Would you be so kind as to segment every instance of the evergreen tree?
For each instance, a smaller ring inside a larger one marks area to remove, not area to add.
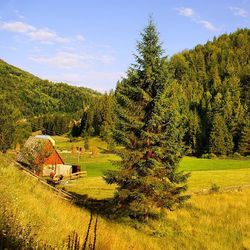
[[[15,139],[17,130],[17,122],[19,118],[20,120],[20,113],[8,100],[5,95],[0,95],[0,150],[4,152],[11,147]]]
[[[233,147],[233,140],[232,136],[229,132],[224,119],[220,114],[215,114],[213,120],[212,127],[209,140],[209,152],[218,155],[227,155],[231,153],[232,153]]]
[[[158,214],[161,208],[172,208],[177,204],[181,203],[189,197],[181,194],[186,188],[185,182],[188,176],[180,172],[177,172],[177,167],[182,155],[182,138],[183,134],[182,123],[182,118],[178,96],[178,86],[170,77],[168,73],[166,59],[162,57],[163,53],[156,28],[151,19],[148,25],[142,34],[142,39],[137,46],[138,54],[136,57],[136,64],[132,65],[128,72],[127,78],[118,84],[116,92],[118,122],[114,134],[114,140],[125,147],[117,152],[121,156],[120,169],[116,171],[107,171],[103,178],[110,184],[115,182],[118,186],[115,198],[119,211],[139,218],[154,214]]]
[[[111,91],[108,95],[106,92],[102,98],[103,106],[102,112],[101,110],[102,116],[102,122],[100,130],[100,135],[104,140],[108,142],[108,144],[112,144],[112,130],[114,129],[115,121],[115,115],[114,111],[115,105],[114,93],[112,92]]]
[[[249,120],[248,118],[247,122],[242,126],[242,128],[240,132],[238,148],[238,152],[242,155],[247,156],[245,155],[250,155],[250,120],[249,122],[250,118],[248,115]]]

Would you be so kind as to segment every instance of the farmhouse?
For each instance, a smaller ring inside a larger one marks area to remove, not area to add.
[[[35,174],[42,176],[60,175],[67,176],[71,175],[74,171],[72,165],[66,165],[60,155],[55,148],[55,142],[50,136],[44,135],[39,135],[35,136],[32,136],[28,138],[19,154],[18,153],[16,161],[30,168]]]

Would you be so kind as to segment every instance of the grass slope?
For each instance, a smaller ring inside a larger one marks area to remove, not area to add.
[[[159,221],[155,221],[149,220],[148,224],[142,224],[129,220],[118,224],[104,219],[100,219],[97,234],[97,249],[117,249],[121,250],[134,249],[156,249],[249,249],[250,247],[250,212],[249,208],[250,204],[250,189],[243,189],[242,191],[226,193],[221,193],[205,195],[194,195],[184,208],[171,212],[166,210],[163,214],[163,218]],[[11,163],[4,157],[0,155],[0,197],[1,203],[0,212],[1,219],[3,206],[10,210],[15,211],[16,220],[25,227],[27,224],[31,225],[32,231],[37,239],[59,247],[61,242],[67,235],[71,231],[76,230],[80,235],[84,235],[86,231],[89,218],[89,212],[60,199],[52,192],[30,177],[21,172]]]

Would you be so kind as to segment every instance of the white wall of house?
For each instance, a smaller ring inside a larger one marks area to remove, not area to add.
[[[55,173],[57,175],[69,176],[72,172],[72,166],[70,165],[61,164],[57,164],[55,165],[44,165],[43,170],[43,176],[50,176],[51,172]]]

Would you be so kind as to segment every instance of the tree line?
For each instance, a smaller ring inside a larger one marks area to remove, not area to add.
[[[241,29],[229,35],[223,35],[218,38],[214,38],[213,42],[208,42],[204,45],[198,45],[193,50],[185,51],[173,56],[170,61],[170,67],[174,78],[182,88],[185,101],[186,111],[186,120],[184,121],[186,129],[184,140],[190,154],[201,155],[205,153],[212,153],[218,155],[228,155],[238,151],[241,154],[246,155],[250,153],[250,125],[249,121],[250,79],[250,29]]]
[[[171,74],[175,83],[173,87],[180,101],[180,107],[183,113],[182,124],[184,131],[183,141],[185,145],[185,154],[198,156],[207,155],[230,155],[236,152],[247,156],[250,152],[250,124],[249,109],[250,91],[249,87],[250,77],[250,30],[246,29],[241,29],[229,35],[223,35],[218,38],[214,38],[213,42],[208,42],[204,45],[198,45],[192,50],[187,50],[173,56],[169,60],[165,57],[166,63],[168,70],[166,74]],[[120,117],[114,114],[117,98],[116,94],[122,81],[118,83],[115,93],[108,94],[93,103],[90,108],[84,111],[82,117],[79,121],[74,123],[72,130],[72,136],[89,136],[93,135],[98,136],[105,134],[111,134],[115,123],[115,119],[119,121]]]
[[[249,108],[250,92],[249,88],[250,76],[249,52],[250,48],[250,29],[241,29],[229,35],[225,34],[204,45],[199,45],[191,50],[186,50],[173,56],[169,59],[165,56],[165,62],[172,77],[175,83],[173,87],[178,95],[182,112],[183,141],[186,154],[199,156],[212,154],[219,155],[230,155],[235,152],[245,155],[250,154],[250,139]],[[115,125],[120,118],[115,111],[117,104],[117,92],[122,81],[118,82],[116,90],[102,95],[89,89],[73,87],[66,84],[56,84],[42,80],[26,72],[0,61],[0,85],[2,92],[0,97],[4,100],[1,107],[3,124],[11,123],[16,120],[16,124],[6,125],[8,133],[3,125],[1,144],[7,144],[3,148],[7,148],[18,141],[22,141],[12,130],[21,127],[27,131],[21,134],[27,135],[32,131],[40,130],[47,134],[54,135],[61,135],[66,133],[73,137],[79,137],[100,136],[113,145],[114,141],[112,136]],[[13,112],[5,111],[12,108]],[[11,136],[4,136],[4,134],[11,134]],[[20,119],[22,122],[20,127]]]

